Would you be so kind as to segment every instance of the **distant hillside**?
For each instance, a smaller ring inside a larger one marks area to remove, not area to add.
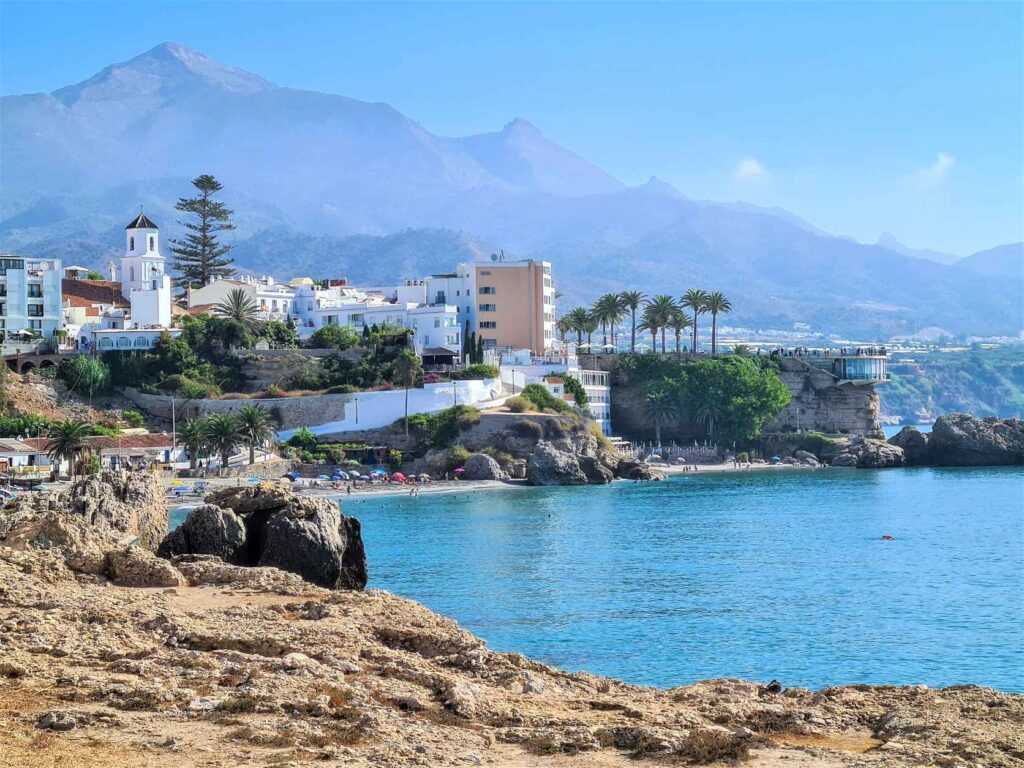
[[[0,168],[0,249],[44,255],[101,267],[122,249],[123,226],[141,206],[161,227],[165,242],[180,233],[173,208],[176,198],[190,193],[189,177],[213,172],[225,185],[224,200],[235,210],[238,265],[279,275],[345,272],[356,281],[392,281],[452,267],[458,260],[499,246],[516,255],[552,259],[565,304],[590,301],[601,292],[628,288],[677,294],[692,286],[727,290],[736,306],[735,321],[762,327],[808,322],[820,329],[859,336],[906,334],[934,325],[955,333],[1016,334],[1021,331],[1024,278],[986,269],[938,264],[892,240],[870,246],[830,235],[782,209],[695,201],[658,179],[630,188],[584,158],[555,143],[526,120],[514,119],[498,132],[455,138],[438,136],[386,104],[278,86],[257,75],[224,65],[179,44],[165,44],[52,93],[0,98]]]
[[[1024,279],[1024,242],[1004,245],[973,254],[957,262],[956,266],[976,274],[993,277],[1003,277],[1018,280]]]
[[[919,410],[935,416],[953,412],[965,412],[979,416],[1024,417],[1024,345],[1019,344],[994,350],[981,349],[959,353],[930,353],[919,356],[895,356],[891,364],[892,380],[878,387],[883,415],[900,416],[906,422],[913,423]]]

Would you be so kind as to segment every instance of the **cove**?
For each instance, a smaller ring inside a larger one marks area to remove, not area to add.
[[[577,488],[539,488],[343,500],[343,509],[361,520],[370,568],[370,585],[420,601],[483,637],[496,650],[519,652],[562,667],[667,687],[718,676],[770,680],[814,688],[850,682],[941,685],[973,683],[1014,691],[1024,690],[1024,476],[1022,468],[848,470],[679,477],[664,482]]]

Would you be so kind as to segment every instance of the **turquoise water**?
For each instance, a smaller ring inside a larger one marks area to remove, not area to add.
[[[886,438],[890,438],[902,430],[905,425],[901,424],[902,425],[883,425],[882,428]],[[932,429],[932,423],[926,423],[924,424],[918,424],[908,425],[914,427],[923,433],[930,433]]]
[[[499,650],[517,651],[562,667],[666,687],[710,677],[777,678],[786,684],[813,687],[852,682],[949,684],[967,682],[1024,691],[1024,469],[920,469],[883,471],[837,470],[680,477],[661,483],[619,483],[606,487],[505,490],[343,501],[344,510],[362,520],[372,585],[415,599],[455,619]]]

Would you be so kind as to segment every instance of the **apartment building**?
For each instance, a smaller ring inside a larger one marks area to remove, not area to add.
[[[62,272],[60,259],[32,259],[3,255],[0,261],[0,338],[13,340],[28,336],[50,338],[54,332],[62,327],[63,318],[62,299]]]
[[[484,348],[529,349],[534,355],[542,355],[551,350],[555,339],[555,294],[550,262],[534,260],[505,261],[494,259],[473,265],[475,277],[475,300],[471,325],[483,339]]]
[[[187,293],[187,302],[190,309],[215,307],[224,302],[232,291],[241,289],[254,303],[260,319],[286,321],[296,289],[289,285],[278,283],[270,276],[258,277],[244,275],[237,278],[219,279],[199,288],[190,288]]]

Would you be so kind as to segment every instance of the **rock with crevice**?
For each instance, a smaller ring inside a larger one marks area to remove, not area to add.
[[[541,440],[536,446],[527,461],[527,482],[531,485],[541,486],[564,485],[586,485],[588,480],[580,465],[578,458],[572,453],[558,450],[551,442]]]
[[[939,417],[934,424],[928,442],[928,462],[938,466],[996,466],[1024,464],[1024,421],[1018,419],[980,418],[959,412]]]
[[[911,426],[905,426],[896,434],[888,439],[889,443],[903,450],[905,463],[912,466],[923,465],[929,463],[929,452],[928,435]]]
[[[256,487],[224,489],[207,497],[206,504],[191,511],[181,528],[167,535],[158,550],[163,557],[175,558],[185,555],[213,555],[231,565],[269,567],[297,574],[308,582],[332,589],[363,589],[367,580],[366,560],[359,520],[344,515],[330,500],[301,497],[278,483],[263,483]]]
[[[508,480],[508,474],[501,469],[501,467],[495,459],[483,453],[477,453],[471,455],[466,461],[463,466],[464,471],[461,477],[465,480]]]
[[[899,447],[882,440],[868,438],[854,437],[847,445],[832,461],[832,467],[880,468],[903,466],[904,462],[903,450]]]

